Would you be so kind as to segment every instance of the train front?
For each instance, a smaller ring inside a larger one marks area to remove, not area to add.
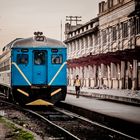
[[[52,39],[44,37],[41,32],[37,32],[33,38],[21,39],[17,41],[13,44],[12,48],[11,65],[12,63],[11,72],[11,79],[12,91],[14,99],[14,100],[20,104],[25,105],[53,105],[58,102],[65,99],[66,94],[67,90],[67,85],[66,64],[66,51],[67,51],[65,46],[62,42]]]

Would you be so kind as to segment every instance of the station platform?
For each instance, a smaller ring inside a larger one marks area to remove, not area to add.
[[[88,110],[102,114],[113,117],[122,119],[123,120],[131,122],[138,124],[140,124],[140,107],[136,106],[129,105],[117,103],[105,101],[104,100],[100,100],[89,98],[88,98],[81,96],[78,98],[77,99],[75,95],[67,94],[66,99],[64,102],[68,104],[72,104],[71,105],[86,109],[87,110]]]
[[[140,90],[131,90],[123,89],[125,90],[113,89],[94,89],[83,87],[81,89],[80,96],[89,97],[91,98],[104,99],[116,101],[127,103],[130,103],[140,105]],[[75,96],[75,87],[69,86],[67,88],[67,92],[70,94],[74,94]]]

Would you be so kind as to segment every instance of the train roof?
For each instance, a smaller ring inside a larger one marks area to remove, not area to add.
[[[66,48],[66,45],[62,42],[54,39],[48,38],[47,39],[44,35],[44,41],[38,41],[34,38],[36,37],[32,37],[24,39],[19,39],[14,42],[11,47],[12,48],[21,48],[19,47],[24,48],[22,47],[28,48],[26,47],[30,48],[34,48],[38,47],[36,48],[50,47],[65,48]]]

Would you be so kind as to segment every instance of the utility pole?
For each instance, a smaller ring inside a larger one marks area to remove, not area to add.
[[[66,21],[69,21],[70,23],[70,25],[72,25],[72,21],[75,21],[77,26],[79,20],[80,22],[82,17],[80,16],[66,16]]]

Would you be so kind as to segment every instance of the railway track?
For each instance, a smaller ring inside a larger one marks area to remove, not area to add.
[[[47,126],[49,131],[46,132],[48,132],[56,139],[66,139],[75,140],[86,139],[91,140],[89,139],[96,140],[100,139],[113,140],[111,139],[116,140],[139,140],[136,138],[123,133],[110,128],[96,122],[90,120],[84,117],[80,116],[76,114],[63,109],[62,108],[54,107],[47,109],[43,107],[42,109],[37,107],[36,108],[35,110],[31,108],[23,108],[17,105],[10,103],[6,101],[1,101],[0,99],[0,103],[7,104],[7,106],[11,107],[12,106],[21,110],[28,116],[32,116],[32,118],[37,117],[39,121],[43,122],[43,124]]]

